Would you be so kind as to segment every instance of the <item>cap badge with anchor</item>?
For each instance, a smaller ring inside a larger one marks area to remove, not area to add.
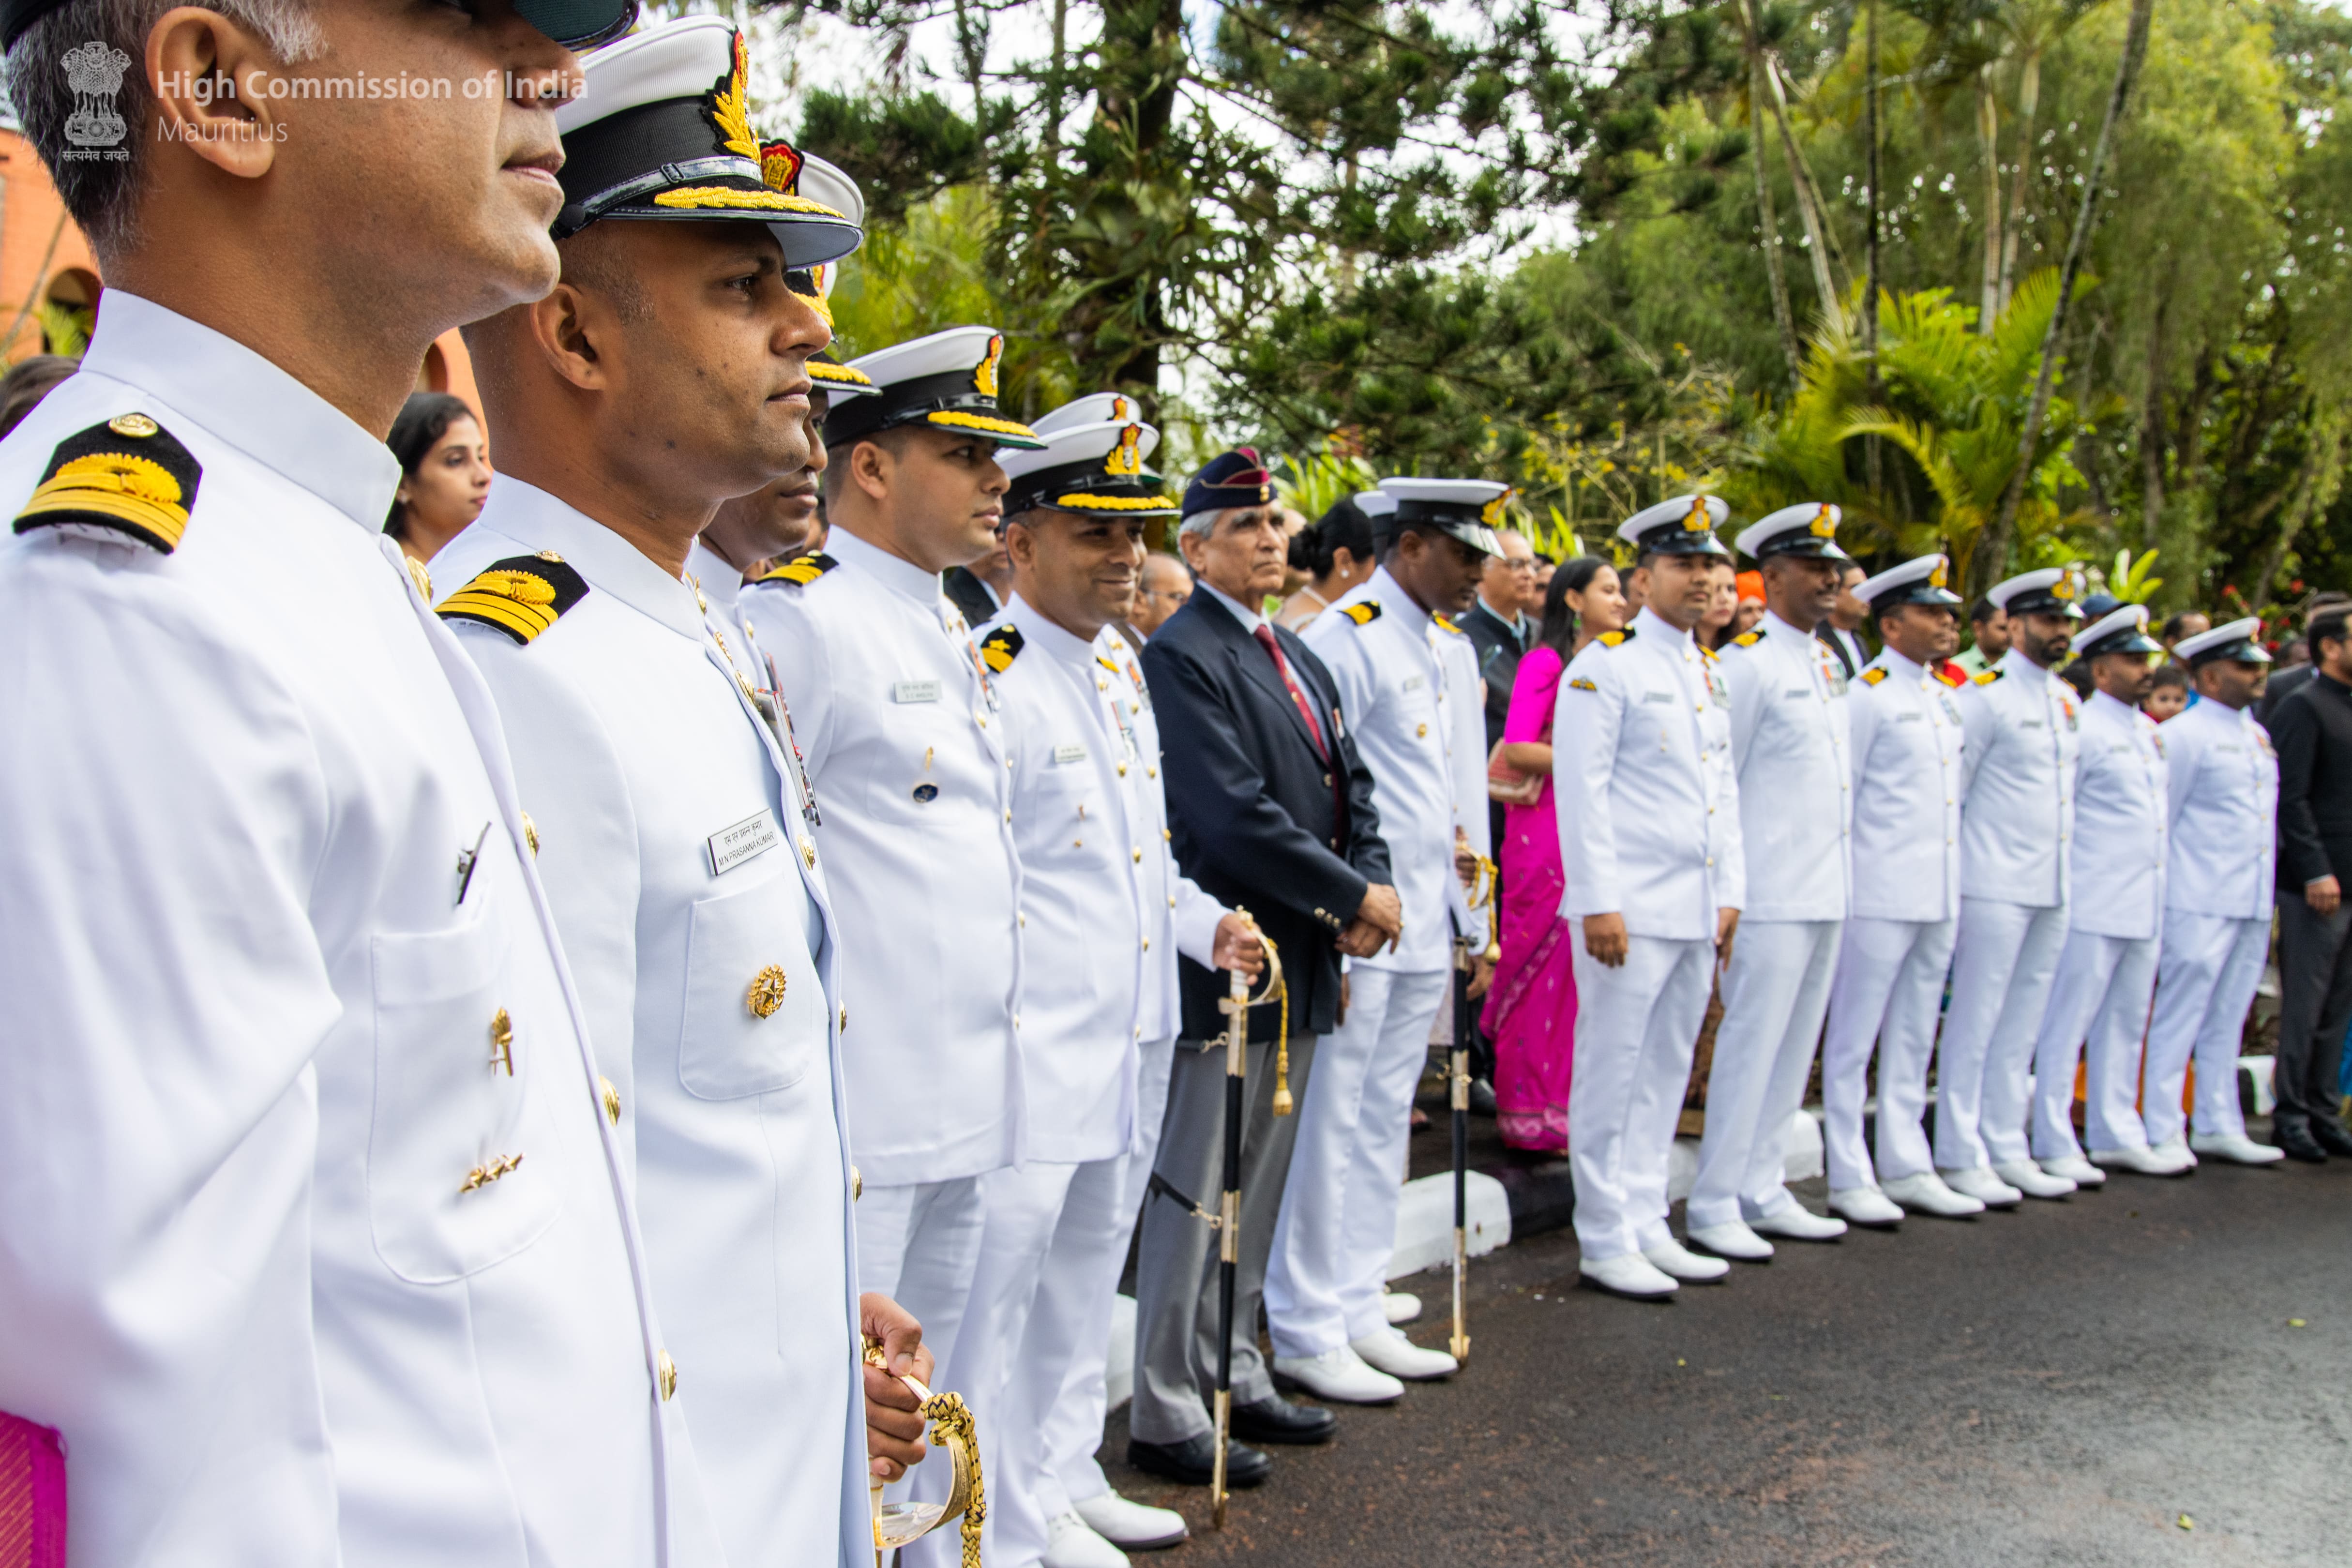
[[[1728,505],[1717,497],[1694,494],[1669,499],[1640,510],[1625,520],[1617,530],[1617,537],[1641,554],[1691,554],[1729,559],[1730,553],[1713,531],[1728,518]]]
[[[1005,449],[1037,449],[1044,440],[1027,426],[1006,416],[997,403],[1004,336],[990,325],[967,325],[949,328],[859,357],[847,367],[866,377],[876,394],[835,405],[824,420],[826,445],[843,454],[856,442],[887,429],[919,425],[981,435]]]
[[[997,459],[1012,482],[1003,503],[1008,520],[1037,509],[1145,518],[1176,516],[1180,503],[1160,475],[1144,465],[1159,443],[1159,431],[1132,418],[1071,424],[1058,408],[1039,420],[1035,429],[1042,441],[1037,449],[1005,452]],[[1066,405],[1106,410],[1135,407],[1132,399],[1097,393]]]

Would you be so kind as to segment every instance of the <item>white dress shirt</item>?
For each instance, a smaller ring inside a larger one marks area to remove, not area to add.
[[[1448,712],[1441,699],[1446,675],[1432,639],[1430,616],[1382,566],[1308,626],[1302,637],[1330,672],[1348,726],[1373,783],[1373,797],[1402,911],[1402,931],[1394,949],[1351,960],[1360,967],[1425,973],[1450,967],[1454,924],[1449,912],[1461,909],[1460,883],[1453,865],[1456,783],[1451,757]],[[1349,612],[1358,605],[1377,606],[1378,613],[1360,623]]]
[[[1021,872],[1012,831],[1012,755],[998,696],[983,674],[972,634],[930,573],[835,527],[825,553],[838,563],[804,584],[772,580],[744,590],[742,608],[772,663],[814,788],[820,825],[815,831],[840,931],[852,1152],[867,1183],[898,1185],[971,1177],[1020,1161],[1025,1122],[1018,1030],[1022,992]]]
[[[2095,689],[2082,710],[2074,834],[2071,842],[2071,929],[2132,941],[2154,939],[2160,931],[2168,832],[2168,803],[2165,746],[2155,722],[2133,706]]]
[[[1620,642],[1595,639],[1572,659],[1560,682],[1553,730],[1555,795],[1566,880],[1562,914],[1575,921],[1594,913],[1621,912],[1629,934],[1676,940],[1714,940],[1719,908],[1741,908],[1746,895],[1737,778],[1732,763],[1729,718],[1711,659],[1696,641],[1643,606]]]
[[[2013,647],[1998,664],[1959,690],[1959,704],[1964,728],[1961,862],[1963,896],[2039,908],[2055,908],[2068,902],[2069,858],[2066,845],[2073,832],[2080,713],[2074,690]]]
[[[1139,1047],[1171,1040],[1177,1029],[1176,962],[1179,952],[1207,966],[1224,909],[1176,870],[1169,849],[1156,727],[1151,725],[1139,668],[1121,638],[1108,629],[1088,642],[1054,623],[1015,593],[999,622],[1020,629],[1024,646],[997,679],[1013,736],[1013,824],[1024,868],[1024,938],[1055,962],[1036,966],[1024,987],[1023,1040],[1032,1124],[1027,1152],[1032,1159],[1071,1163],[1113,1158],[1140,1145],[1137,1109]]]
[[[1768,609],[1756,629],[1736,640],[1721,659],[1722,679],[1728,692],[1731,744],[1741,805],[1741,836],[1749,889],[1742,920],[1771,921],[1843,921],[1848,908],[1852,783],[1845,683],[1830,650],[1810,633],[1794,628]]]
[[[1956,920],[1959,910],[1962,761],[1966,741],[1957,693],[1935,673],[1888,647],[1849,688],[1847,700],[1853,790],[1852,913],[1858,917],[1916,922]]]
[[[528,646],[478,624],[451,623],[497,698],[541,840],[539,864],[578,983],[601,1068],[613,1084],[635,1178],[656,1304],[662,1310],[698,1465],[730,1568],[797,1563],[805,1543],[837,1532],[845,1552],[867,1542],[862,1405],[851,1397],[856,1336],[845,1116],[835,1024],[836,964],[816,852],[792,763],[735,663],[707,592],[666,574],[631,543],[551,495],[509,476],[499,479],[481,516],[435,559],[445,595],[500,560],[555,552],[589,583],[590,593]],[[740,578],[716,572],[712,589]]]
[[[2196,703],[2158,728],[2167,756],[2170,857],[2165,882],[2167,907],[2231,919],[2270,919],[2275,898],[2277,759],[2269,736],[2250,708],[2238,710],[2209,699]]]
[[[618,1141],[603,1120],[579,1009],[536,874],[493,700],[381,531],[399,471],[383,444],[257,353],[168,310],[111,289],[83,364],[0,446],[0,493],[21,505],[63,438],[134,411],[147,415],[203,466],[185,535],[169,555],[119,535],[41,529],[0,543],[0,615],[12,679],[0,686],[0,988],[8,1018],[0,1046],[0,1408],[61,1429],[68,1448],[73,1561],[367,1568],[434,1555],[471,1564],[628,1565],[659,1558],[660,1466],[690,1468],[675,1403],[656,1398],[657,1339]]]

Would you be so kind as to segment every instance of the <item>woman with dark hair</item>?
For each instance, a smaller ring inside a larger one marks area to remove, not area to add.
[[[1551,784],[1552,730],[1559,685],[1568,661],[1596,636],[1622,629],[1629,616],[1616,571],[1602,558],[1581,555],[1558,569],[1549,584],[1537,640],[1519,664],[1496,764],[1521,790],[1537,784],[1531,800],[1507,800],[1505,832],[1500,849],[1502,899],[1499,962],[1481,1020],[1495,1050],[1495,1089],[1500,1134],[1507,1147],[1553,1152],[1565,1150],[1576,1009],[1570,928],[1560,913],[1565,884]]]
[[[404,470],[383,531],[396,538],[406,556],[425,564],[481,513],[491,480],[484,430],[467,403],[446,393],[417,393],[407,398],[386,440]]]
[[[58,385],[79,370],[78,360],[47,353],[33,355],[10,366],[0,379],[0,437],[9,434]]]
[[[1307,575],[1308,582],[1286,600],[1275,623],[1293,631],[1299,631],[1329,604],[1369,579],[1377,563],[1370,519],[1350,498],[1343,498],[1329,507],[1320,519],[1290,537],[1289,565]]]

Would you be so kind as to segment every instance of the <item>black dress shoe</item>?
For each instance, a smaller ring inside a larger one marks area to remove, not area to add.
[[[1337,1416],[1328,1409],[1310,1405],[1294,1405],[1276,1394],[1251,1404],[1234,1404],[1229,1423],[1234,1436],[1252,1443],[1305,1446],[1327,1443],[1337,1433]]]
[[[2352,1133],[2335,1121],[2315,1120],[2308,1124],[2309,1131],[2325,1153],[2336,1156],[2352,1157]]]
[[[1470,1086],[1468,1108],[1473,1114],[1494,1119],[1499,1112],[1495,1091],[1490,1082],[1484,1079],[1474,1079]]]
[[[2328,1156],[2308,1127],[2299,1122],[2274,1122],[2273,1131],[2274,1144],[2284,1152],[2289,1159],[2307,1163],[2325,1163]]]
[[[1175,1444],[1159,1444],[1130,1438],[1128,1453],[1129,1464],[1145,1473],[1186,1485],[1206,1486],[1212,1483],[1215,1447],[1214,1434],[1203,1434]],[[1271,1460],[1264,1452],[1233,1441],[1227,1448],[1227,1483],[1231,1489],[1244,1489],[1262,1484],[1271,1471]]]

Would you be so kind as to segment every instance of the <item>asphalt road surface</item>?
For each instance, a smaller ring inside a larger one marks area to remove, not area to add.
[[[1186,1512],[1195,1539],[1139,1567],[1517,1564],[1899,1565],[1946,1568],[2352,1564],[2352,1161],[2322,1167],[2206,1168],[2182,1180],[2116,1175],[2103,1191],[1958,1223],[1913,1217],[1896,1233],[1855,1232],[1831,1245],[1781,1244],[1778,1258],[1663,1304],[1632,1304],[1579,1289],[1571,1235],[1532,1237],[1473,1265],[1470,1363],[1450,1384],[1417,1386],[1389,1409],[1343,1409],[1340,1436],[1326,1448],[1276,1450],[1273,1479],[1234,1498],[1226,1531],[1209,1530],[1204,1491],[1158,1483],[1126,1468],[1124,1416],[1115,1416],[1103,1458],[1122,1492]],[[1405,1280],[1428,1304],[1412,1337],[1444,1345],[1444,1275]],[[1820,1182],[1798,1189],[1820,1208]]]

